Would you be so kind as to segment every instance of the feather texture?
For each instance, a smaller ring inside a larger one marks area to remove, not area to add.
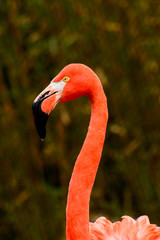
[[[90,236],[90,240],[160,240],[160,227],[158,227],[154,224],[150,224],[150,222],[148,216],[142,216],[135,220],[132,218],[128,216],[123,216],[121,221],[117,221],[113,223],[105,218],[106,217],[101,217],[96,220],[96,222],[92,223],[89,224]]]

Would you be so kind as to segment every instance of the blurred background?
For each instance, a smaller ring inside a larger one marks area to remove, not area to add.
[[[86,134],[90,116],[90,103],[86,97],[70,102],[58,105],[50,117],[47,127],[47,136],[44,142],[40,140],[34,126],[31,107],[34,99],[64,66],[72,62],[81,62],[92,68],[100,78],[108,99],[109,115],[110,116],[102,158],[92,193],[90,205],[90,220],[94,221],[97,217],[103,215],[113,221],[118,220],[123,215],[129,215],[136,219],[139,215],[147,214],[151,222],[160,225],[160,87],[160,7],[159,0],[136,0],[132,1],[122,0],[95,0],[91,1],[59,0],[34,0],[30,1],[10,0],[0,1],[0,126],[0,239],[7,240],[65,240],[65,210],[68,184],[73,168],[75,160],[81,148]]]

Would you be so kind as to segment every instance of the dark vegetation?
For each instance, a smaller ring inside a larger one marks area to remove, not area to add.
[[[114,221],[127,214],[135,218],[143,214],[147,214],[152,223],[160,224],[160,83],[160,5],[158,0],[136,0],[132,1],[106,0],[81,1],[69,0],[34,0],[30,1],[10,0],[0,0],[0,115],[0,225],[0,239],[7,240],[50,240],[65,239],[65,208],[68,184],[75,160],[79,152],[86,134],[90,113],[90,105],[87,98],[78,99],[73,102],[59,105],[51,115],[47,127],[47,136],[45,141],[41,142],[36,132],[33,121],[31,108],[34,98],[65,65],[72,62],[80,62],[88,65],[97,73],[103,84],[107,96],[110,115],[102,159],[91,198],[91,221],[98,216],[103,215]]]

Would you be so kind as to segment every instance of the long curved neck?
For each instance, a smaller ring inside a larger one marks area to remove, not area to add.
[[[67,222],[67,227],[66,231],[67,236],[67,240],[89,240],[89,204],[91,192],[100,160],[104,142],[107,122],[108,118],[107,101],[103,89],[98,78],[97,85],[91,91],[89,98],[91,102],[91,117],[88,132],[80,153],[75,164],[69,186],[69,190],[68,194],[66,214]]]

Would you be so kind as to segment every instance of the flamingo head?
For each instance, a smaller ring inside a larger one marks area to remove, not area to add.
[[[90,89],[92,88],[95,81],[92,81],[95,79],[96,75],[90,68],[82,64],[69,64],[61,70],[61,71],[50,83],[36,98],[33,103],[32,107],[34,118],[35,124],[39,135],[41,139],[44,139],[46,135],[46,125],[49,115],[51,112],[55,107],[58,102],[64,102],[73,100],[86,94],[89,98],[90,96]]]

